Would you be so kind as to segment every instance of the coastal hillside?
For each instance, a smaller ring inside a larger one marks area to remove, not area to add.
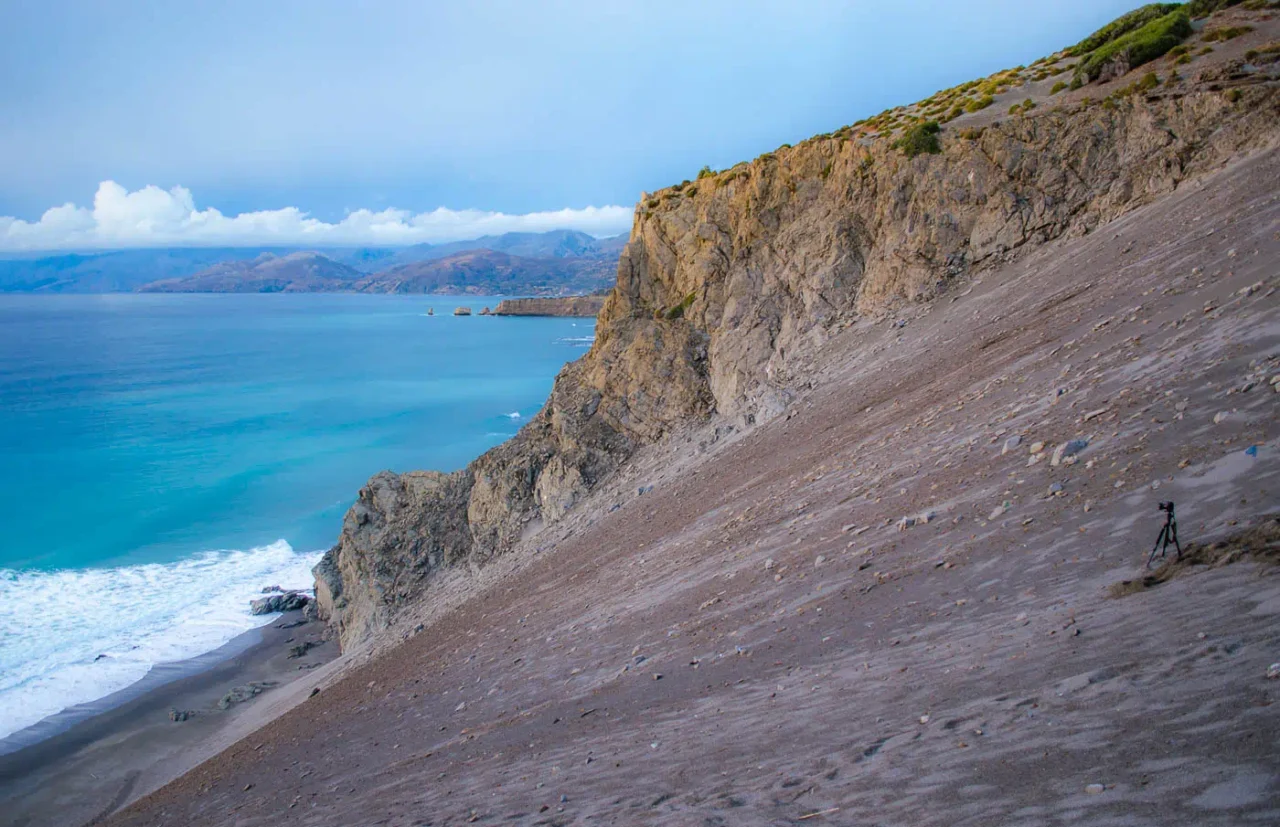
[[[1280,480],[1278,276],[1280,155],[1272,149],[1230,162],[1087,235],[1047,242],[1013,263],[994,265],[931,304],[909,306],[880,322],[861,321],[829,340],[786,414],[745,433],[717,422],[641,450],[561,520],[478,570],[441,571],[367,654],[351,647],[342,674],[309,676],[262,696],[257,727],[231,745],[167,761],[193,771],[106,819],[112,827],[165,825],[546,824],[898,825],[1127,823],[1142,827],[1268,823],[1277,803],[1276,611],[1280,609],[1274,493]],[[1199,563],[1144,566],[1164,519],[1160,501],[1176,500],[1182,548]],[[444,500],[447,481],[413,476],[372,486],[387,505],[432,490]],[[101,791],[89,813],[118,805],[122,779]]]
[[[1099,33],[1092,52],[1047,57],[1042,80],[1002,73],[965,91],[1019,100],[1016,113],[994,117],[995,104],[965,110],[944,126],[905,112],[833,132],[648,195],[637,205],[634,226],[618,265],[617,284],[600,313],[592,350],[560,373],[545,408],[513,439],[453,473],[380,474],[369,482],[346,517],[341,537],[316,570],[321,607],[348,647],[364,640],[415,601],[436,571],[456,565],[480,566],[561,518],[637,450],[714,417],[736,428],[757,426],[786,412],[815,367],[814,356],[831,337],[855,324],[869,324],[946,295],[1056,239],[1089,236],[1128,212],[1167,196],[1231,160],[1273,146],[1280,115],[1275,18],[1269,13],[1235,8],[1204,23],[1128,74],[1092,80],[1075,74],[1098,49],[1111,49],[1134,31],[1127,23]],[[1066,92],[1051,82],[1056,70],[1082,79]]]
[[[1277,809],[1280,574],[1280,301],[1280,20],[1266,2],[1147,6],[1054,55],[718,171],[709,169],[641,199],[589,352],[560,372],[545,406],[515,437],[457,471],[380,472],[362,488],[337,541],[315,569],[317,607],[345,653],[325,669],[266,692],[254,717],[202,749],[168,757],[169,785],[118,772],[90,811],[105,825],[598,824],[1207,824],[1269,823]],[[1148,560],[1175,501],[1182,547]]]
[[[514,294],[549,295],[575,294],[601,289],[616,263],[606,258],[565,256],[546,258],[528,258],[486,249],[472,249],[438,258],[425,259],[368,274],[316,252],[301,252],[280,256],[267,253],[249,261],[227,261],[190,276],[159,281],[141,286],[139,292],[241,293],[290,292],[347,292],[400,294],[489,295]]]
[[[15,254],[0,256],[0,293],[96,293],[146,291],[217,292],[258,292],[240,281],[253,281],[254,262],[264,255],[281,258],[298,253],[321,256],[334,263],[322,265],[342,282],[350,275],[338,267],[348,267],[367,275],[415,262],[442,258],[477,250],[492,250],[525,259],[564,259],[558,263],[570,275],[584,269],[604,274],[595,283],[597,288],[612,282],[612,268],[627,235],[599,238],[568,229],[537,233],[515,232],[441,244],[420,244],[407,247],[371,247],[302,249],[285,247],[190,247],[51,254]],[[324,278],[310,283],[301,277],[291,290],[335,291],[344,288]],[[546,271],[549,265],[533,262],[533,272]],[[288,266],[283,271],[286,282],[291,276]],[[579,267],[567,262],[581,258]],[[291,275],[306,276],[299,269]]]
[[[396,251],[379,269],[420,261],[442,258],[475,250],[489,250],[523,258],[598,258],[615,260],[627,240],[626,234],[603,238],[596,238],[585,233],[569,230],[557,230],[541,233],[515,232],[498,235],[483,236],[474,240],[437,244],[425,244],[415,245]]]
[[[360,292],[405,294],[552,295],[587,292],[599,289],[607,283],[616,263],[612,259],[563,256],[542,258],[530,258],[493,250],[473,249],[443,257],[419,261],[390,268],[367,277],[352,286]]]
[[[327,292],[349,290],[365,274],[315,252],[297,252],[281,256],[266,252],[253,259],[222,262],[192,276],[149,283],[138,288],[139,292],[264,293],[287,292]]]

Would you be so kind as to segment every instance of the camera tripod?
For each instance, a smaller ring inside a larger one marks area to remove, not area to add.
[[[1166,520],[1160,531],[1155,544],[1147,562],[1148,569],[1158,556],[1163,560],[1166,556],[1167,550],[1170,544],[1175,546],[1178,560],[1182,560],[1182,552],[1177,533],[1177,525],[1173,501],[1159,503],[1159,509],[1166,513]]]

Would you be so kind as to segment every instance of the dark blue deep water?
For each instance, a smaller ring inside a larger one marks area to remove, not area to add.
[[[583,353],[593,333],[592,320],[453,317],[453,307],[494,305],[492,298],[301,295],[106,295],[98,296],[0,296],[0,560],[0,735],[135,680],[153,663],[206,652],[257,622],[247,616],[247,598],[264,585],[309,586],[306,569],[334,539],[359,486],[378,470],[455,469],[512,435],[541,406],[560,367]],[[32,626],[33,614],[54,599],[70,615],[56,623]]]

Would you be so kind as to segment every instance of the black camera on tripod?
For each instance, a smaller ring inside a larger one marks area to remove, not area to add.
[[[1158,504],[1159,510],[1164,511],[1171,513],[1174,511],[1174,503],[1171,501],[1163,501]]]

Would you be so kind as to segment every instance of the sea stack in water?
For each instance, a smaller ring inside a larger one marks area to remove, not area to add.
[[[458,307],[453,311],[453,315],[458,316],[471,316],[471,308],[465,307]]]

